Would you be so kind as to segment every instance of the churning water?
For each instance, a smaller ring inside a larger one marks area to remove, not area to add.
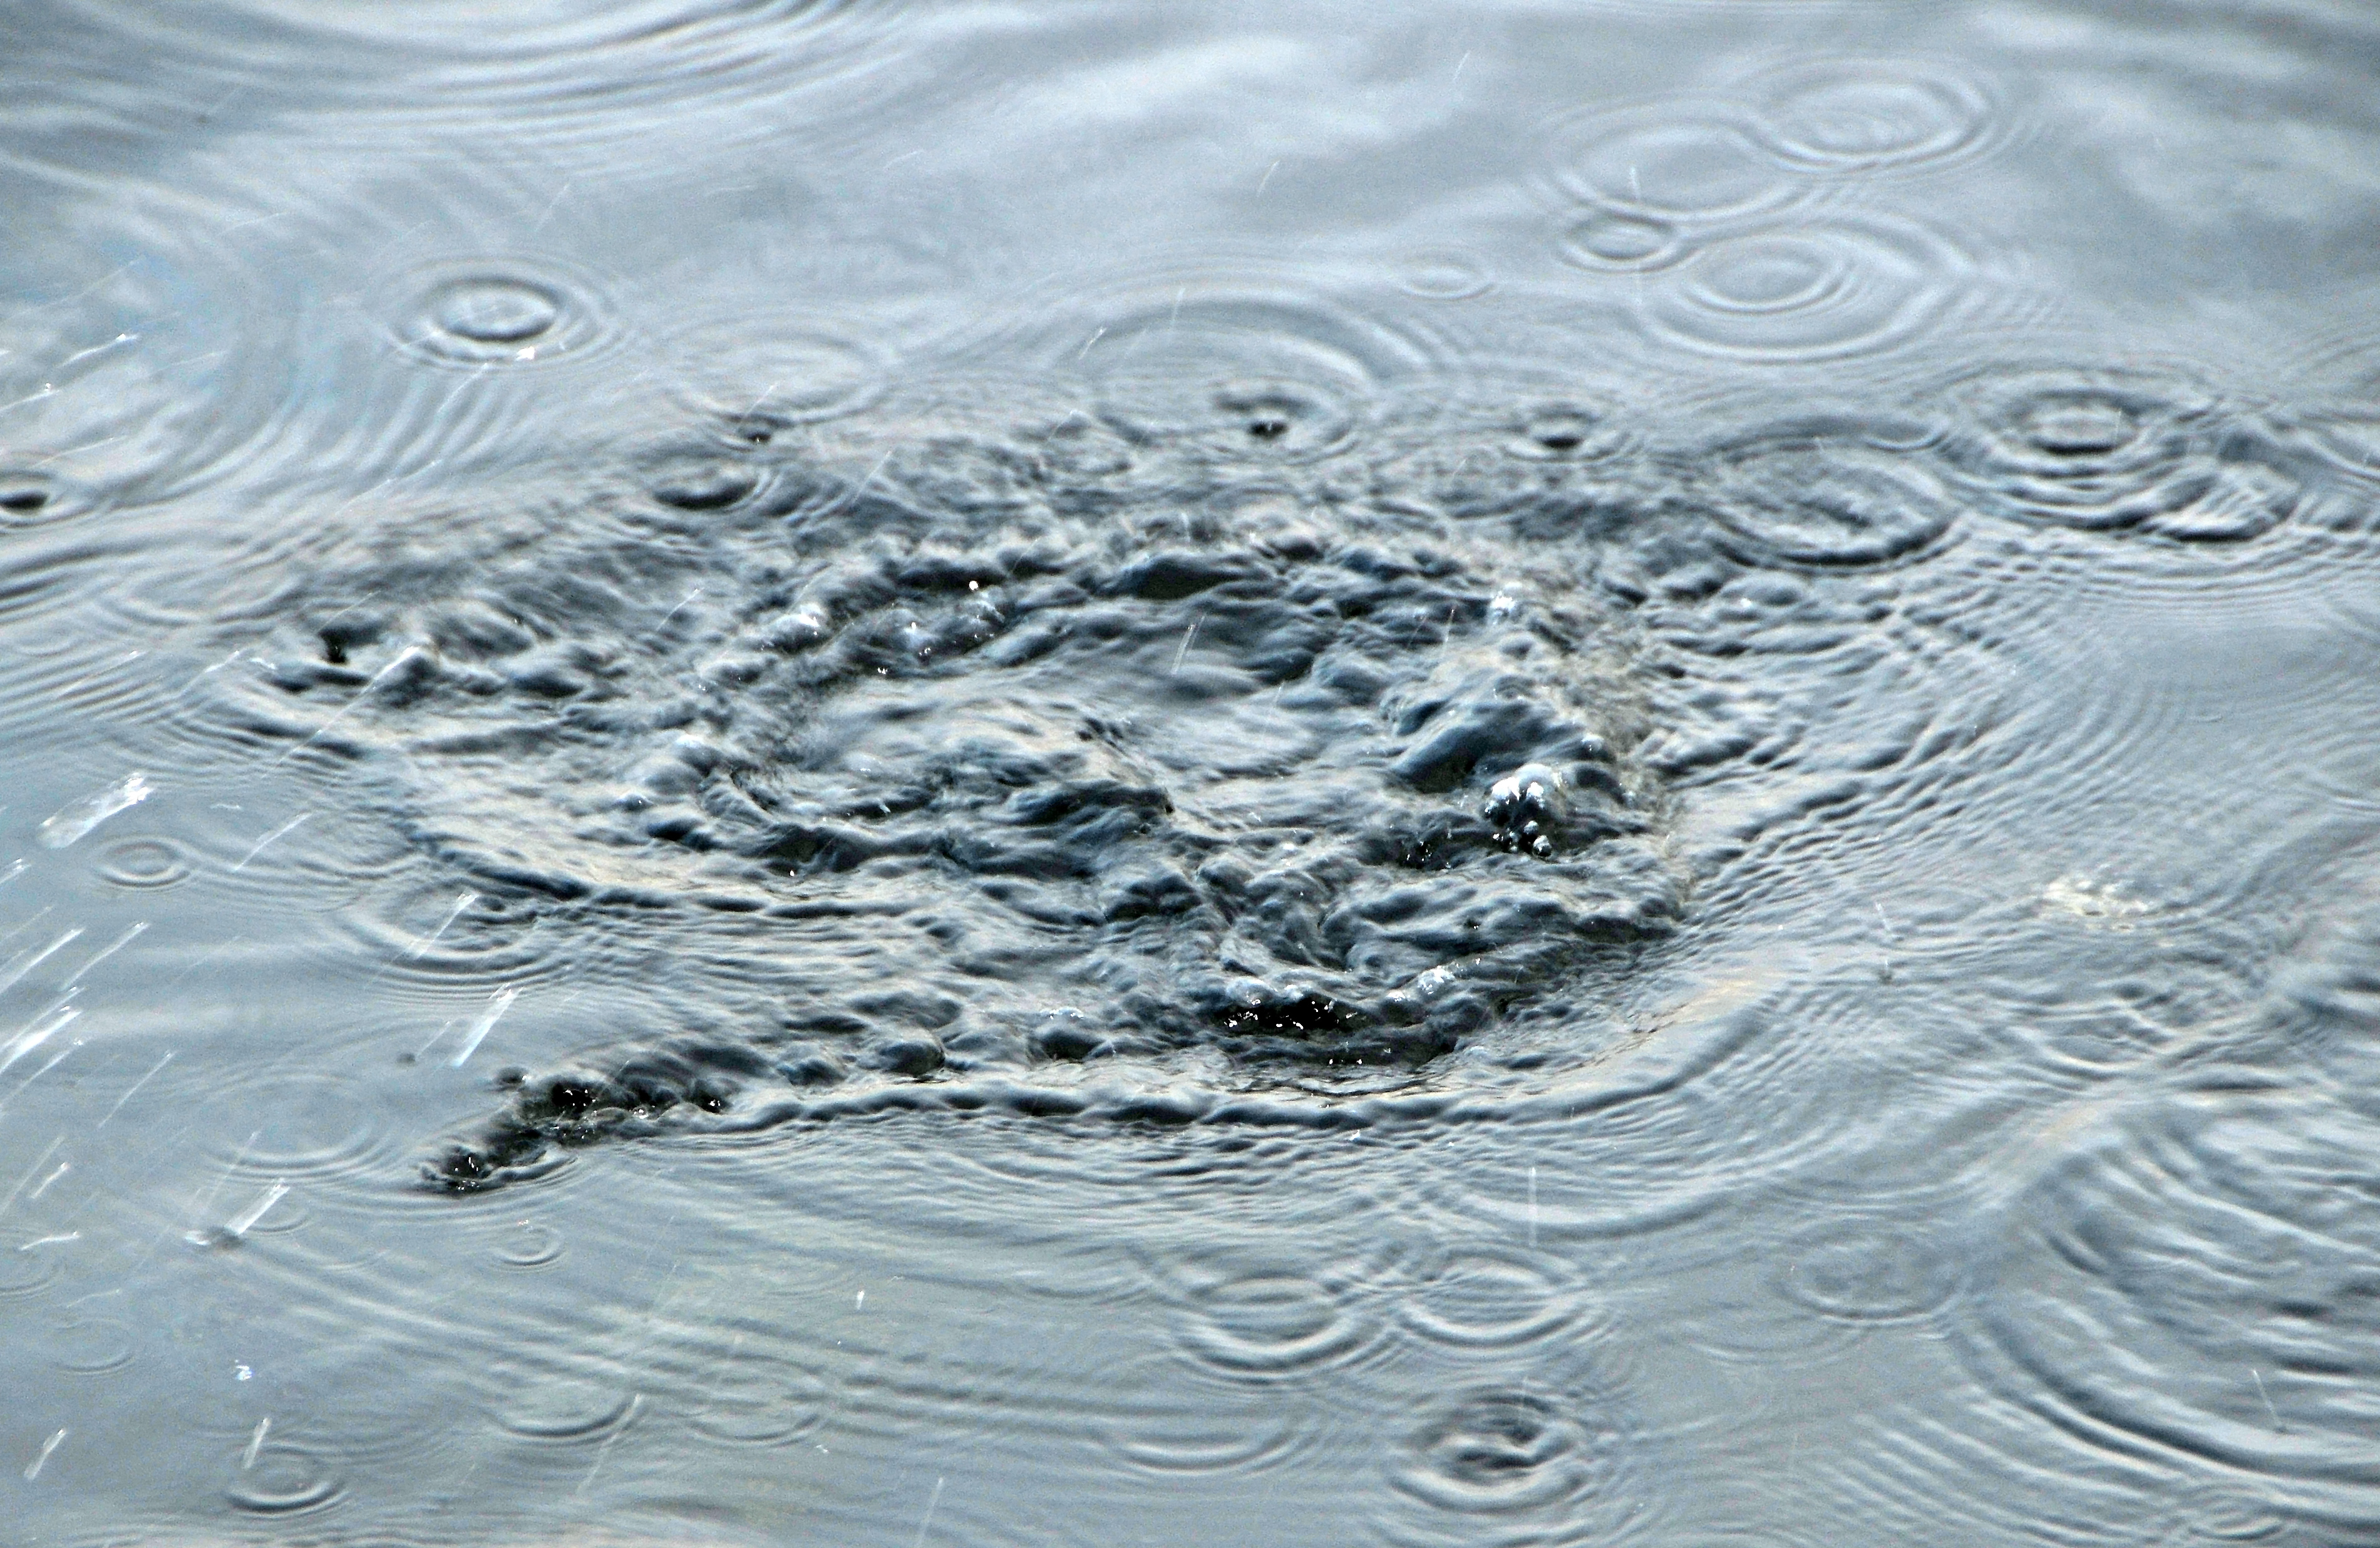
[[[1039,0],[21,3],[0,18],[0,1542],[30,1548],[741,1548],[783,1544],[1976,1545],[2380,1543],[2380,15],[2354,3],[1129,5]]]

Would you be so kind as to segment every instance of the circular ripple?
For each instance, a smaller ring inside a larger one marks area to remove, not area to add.
[[[1402,1325],[1426,1340],[1468,1349],[1513,1348],[1559,1335],[1570,1341],[1587,1309],[1572,1275],[1562,1260],[1516,1249],[1481,1247],[1446,1252],[1409,1270],[1396,1303]]]
[[[601,1378],[528,1371],[516,1372],[496,1410],[497,1422],[507,1432],[523,1439],[553,1444],[578,1443],[606,1434],[626,1420],[635,1402],[635,1396],[610,1381]]]
[[[1530,460],[1587,462],[1609,458],[1632,446],[1636,439],[1609,404],[1572,398],[1550,398],[1530,405],[1509,422],[1503,446],[1508,453]]]
[[[865,408],[881,394],[892,377],[893,360],[880,346],[824,318],[760,312],[660,324],[656,329],[655,360],[665,395],[676,409],[715,426],[734,444],[763,445],[786,427],[826,420]]]
[[[1101,1396],[1122,1409],[1100,1425],[1099,1440],[1133,1467],[1159,1475],[1246,1474],[1282,1465],[1310,1447],[1320,1431],[1322,1416],[1272,1392],[1251,1393],[1235,1399],[1183,1381],[1185,1373],[1173,1359],[1142,1359],[1101,1380]]]
[[[2059,368],[1989,373],[1961,384],[1955,394],[1970,418],[1965,433],[1955,442],[1962,473],[1989,508],[2002,514],[2091,530],[2141,528],[2189,541],[2237,541],[2257,536],[2289,518],[2313,497],[2272,425],[2259,414],[2228,405],[2187,382],[2131,372]]]
[[[290,1075],[269,1079],[239,1092],[244,1110],[254,1113],[259,1127],[247,1140],[227,1138],[215,1142],[218,1161],[237,1165],[251,1175],[289,1176],[343,1174],[359,1170],[381,1147],[386,1127],[382,1108],[357,1084],[331,1075]]]
[[[1873,565],[1897,559],[1932,546],[1955,525],[1959,510],[1948,481],[1923,453],[1879,447],[1857,422],[1800,426],[1721,450],[1704,461],[1703,494],[1709,508],[1749,557],[1817,565]],[[1876,434],[1889,442],[1894,429],[1880,425]]]
[[[1938,325],[1970,283],[1973,264],[1947,237],[1916,224],[1878,218],[1836,217],[1798,225],[1744,232],[1707,243],[1647,286],[1645,317],[1658,336],[1693,349],[1760,363],[1822,361],[1881,354],[1903,346]]]
[[[589,361],[618,343],[623,330],[609,306],[610,286],[596,277],[550,257],[494,256],[478,259],[451,259],[420,266],[387,282],[389,290],[407,299],[407,310],[389,324],[394,341],[413,359],[442,367],[477,371],[500,366]]]
[[[2350,1490],[2366,1509],[2380,1500],[2380,1454],[2372,1445],[2371,1388],[2380,1374],[2380,1121],[2330,1103],[2259,1093],[2181,1094],[2124,1111],[2070,1139],[2043,1176],[2009,1205],[2004,1237],[1968,1302],[1971,1354],[1989,1384],[2061,1428],[2110,1445],[2215,1461],[2259,1476]]]
[[[251,1458],[244,1451],[225,1495],[238,1509],[265,1517],[291,1516],[322,1510],[337,1503],[344,1494],[343,1481],[325,1460],[299,1447],[273,1442],[259,1447]]]
[[[384,983],[432,994],[443,1005],[457,990],[486,993],[499,987],[526,987],[557,979],[571,969],[559,954],[564,942],[544,927],[548,909],[535,898],[506,895],[495,887],[437,878],[411,886],[394,884],[374,889],[368,908],[341,910],[335,922],[348,930]]]
[[[1035,298],[1030,311],[995,343],[1000,357],[1039,358],[1049,377],[1080,383],[1103,420],[1136,445],[1185,449],[1219,466],[1258,470],[1267,464],[1312,460],[1345,451],[1359,440],[1391,393],[1433,378],[1443,352],[1421,335],[1386,323],[1378,310],[1349,307],[1295,282],[1201,271],[1162,269],[1076,286],[1063,301]]]
[[[1202,1363],[1231,1374],[1275,1376],[1327,1371],[1354,1362],[1377,1341],[1378,1325],[1353,1304],[1347,1293],[1302,1276],[1281,1274],[1231,1278],[1196,1292],[1180,1335],[1186,1353]]]
[[[1640,1445],[1619,1396],[1599,1383],[1559,1372],[1531,1379],[1486,1383],[1438,1397],[1390,1457],[1384,1537],[1402,1543],[1507,1543],[1597,1541],[1645,1508],[1645,1496],[1630,1484]]]
[[[85,1375],[111,1374],[128,1367],[134,1357],[132,1335],[127,1324],[106,1318],[70,1318],[53,1323],[43,1336],[54,1364],[61,1370]]]
[[[1799,63],[1770,73],[1755,89],[1761,106],[1760,139],[1778,156],[1793,166],[1824,172],[1859,172],[1934,165],[1963,159],[1992,144],[1992,130],[2001,120],[1998,106],[1983,83],[1945,62],[1845,57]]]
[[[1941,1309],[1960,1288],[1961,1274],[1960,1261],[1907,1219],[1834,1223],[1815,1229],[1779,1249],[1773,1275],[1778,1292],[1795,1304],[1842,1323],[1864,1323],[1913,1319]]]
[[[16,1298],[31,1297],[44,1289],[55,1279],[57,1273],[56,1262],[44,1248],[27,1249],[18,1244],[0,1249],[0,1298]]]
[[[687,1415],[688,1426],[710,1440],[732,1445],[762,1446],[787,1444],[819,1430],[835,1411],[841,1395],[835,1383],[816,1372],[793,1367],[771,1367],[733,1370],[706,1384],[701,1404]]]
[[[561,298],[542,285],[507,277],[473,277],[448,282],[434,292],[429,311],[431,323],[440,333],[472,345],[487,346],[506,351],[533,341],[549,332],[561,318]]]
[[[187,187],[152,185],[131,176],[118,179],[103,207],[75,192],[52,199],[26,190],[64,222],[55,249],[75,266],[47,278],[30,269],[17,282],[20,305],[0,324],[0,529],[64,521],[163,502],[228,477],[247,475],[302,416],[309,396],[304,379],[316,342],[298,332],[314,299],[285,264],[294,245],[268,209],[254,209]],[[113,254],[95,278],[84,265],[97,252]]]
[[[1459,248],[1427,249],[1408,255],[1397,270],[1397,285],[1408,294],[1426,299],[1452,301],[1469,299],[1484,293],[1493,285],[1493,277],[1483,260],[1470,250]]]
[[[187,850],[171,839],[154,836],[127,838],[106,847],[99,857],[98,873],[111,884],[134,889],[156,889],[171,886],[185,880],[192,873],[192,863]]]
[[[1756,138],[1753,118],[1736,104],[1687,98],[1558,120],[1548,136],[1548,174],[1556,192],[1596,208],[1678,220],[1706,221],[1773,209],[1797,197],[1803,185],[1779,168]]]
[[[1444,1406],[1413,1438],[1405,1463],[1393,1479],[1396,1485],[1443,1509],[1469,1514],[1500,1514],[1550,1505],[1580,1492],[1596,1461],[1593,1438],[1558,1398],[1523,1391],[1492,1388],[1465,1395]]]
[[[1680,261],[1689,250],[1673,223],[1652,215],[1602,210],[1569,226],[1556,246],[1563,261],[1585,269],[1619,272],[1659,269]]]
[[[566,1251],[566,1243],[561,1233],[549,1225],[523,1221],[507,1229],[501,1237],[495,1252],[498,1262],[507,1268],[527,1270],[542,1269],[557,1263]]]

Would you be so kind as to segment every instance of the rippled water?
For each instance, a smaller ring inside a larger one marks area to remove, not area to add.
[[[125,6],[55,0],[17,8],[0,69],[0,640],[10,775],[0,803],[0,1540],[67,1548],[1015,1542],[2339,1544],[2380,1542],[2380,23],[2359,6],[1606,3],[1393,8],[742,3]]]

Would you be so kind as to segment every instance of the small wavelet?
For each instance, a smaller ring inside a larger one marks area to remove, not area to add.
[[[1754,79],[1746,91],[1759,105],[1758,132],[1762,142],[1788,165],[1825,173],[1934,170],[1985,155],[2004,140],[2013,117],[1984,78],[1950,61],[1832,56],[1784,64]]]
[[[1494,276],[1486,261],[1474,251],[1458,246],[1421,249],[1404,256],[1396,268],[1398,286],[1411,296],[1432,301],[1454,301],[1473,299],[1486,293],[1494,285]]]
[[[2008,1206],[2001,1233],[1962,1319],[1978,1371],[1997,1393],[2107,1450],[2177,1459],[2203,1458],[2246,1474],[2296,1481],[2369,1510],[2380,1492],[2361,1393],[2380,1365],[2380,1327],[2367,1288],[2380,1269],[2380,1237],[2361,1201],[2372,1188],[2377,1132],[2371,1118],[2321,1098],[2249,1090],[2152,1095],[2115,1110],[2059,1142],[2036,1180]]]
[[[1954,527],[1960,509],[1947,475],[1908,444],[1914,432],[1897,421],[1843,420],[1779,426],[1751,440],[1719,448],[1699,462],[1708,506],[1754,557],[1818,565],[1875,565],[1929,550]]]
[[[1673,223],[1655,216],[1615,211],[1598,211],[1565,227],[1557,244],[1558,254],[1567,262],[1585,269],[1622,272],[1661,269],[1682,260],[1692,250]]]
[[[609,301],[614,286],[592,274],[549,255],[492,255],[443,260],[415,267],[382,283],[386,292],[403,299],[404,310],[385,321],[389,339],[410,358],[431,364],[468,371],[560,363],[582,366],[619,345],[624,330]]]
[[[330,1461],[303,1447],[277,1441],[251,1448],[234,1461],[231,1478],[225,1487],[225,1496],[236,1509],[254,1516],[281,1518],[328,1512],[341,1505],[346,1497],[346,1482]]]
[[[1652,1456],[1625,1391],[1576,1358],[1556,1355],[1548,1363],[1514,1371],[1508,1378],[1462,1383],[1433,1398],[1386,1460],[1390,1499],[1376,1528],[1389,1542],[1406,1544],[1592,1542],[1643,1523],[1655,1502],[1641,1491],[1641,1480]]]
[[[1998,514],[2089,530],[2139,529],[2188,542],[2240,542],[2261,535],[2314,504],[2314,495],[2277,429],[2252,408],[2229,405],[2185,378],[2125,371],[2063,368],[1991,372],[1961,384],[1953,393],[1971,419],[1951,445],[1964,481],[1976,496]]]
[[[100,875],[114,885],[140,891],[171,887],[188,879],[194,868],[188,852],[174,839],[162,836],[141,836],[118,840],[101,854],[98,866]]]
[[[1708,240],[1646,285],[1645,321],[1656,338],[1747,362],[1779,364],[1869,360],[1892,353],[1949,327],[1957,311],[1987,299],[1977,262],[1941,231],[1907,220],[1826,215],[1805,221],[1732,232]]]
[[[830,1422],[841,1400],[838,1384],[819,1372],[786,1363],[760,1359],[731,1365],[706,1383],[696,1407],[687,1414],[687,1426],[710,1441],[735,1446],[783,1446],[800,1441]]]
[[[1270,262],[1189,264],[1159,261],[1083,279],[1054,307],[1043,302],[1004,331],[1003,355],[1022,348],[1057,377],[1081,383],[1099,414],[1136,445],[1184,451],[1215,467],[1300,462],[1343,453],[1361,440],[1395,395],[1415,389],[1446,366],[1446,347],[1409,317],[1342,300],[1317,286],[1281,276]]]
[[[651,330],[653,360],[675,414],[710,426],[730,445],[766,445],[775,432],[857,411],[874,402],[893,377],[892,358],[879,341],[826,317],[760,310],[726,318],[672,318],[656,323]]]
[[[1755,116],[1739,103],[1722,98],[1682,98],[1614,110],[1597,110],[1556,120],[1546,134],[1545,175],[1551,190],[1569,202],[1661,220],[1707,223],[1773,210],[1803,196],[1803,184],[1762,149]]]

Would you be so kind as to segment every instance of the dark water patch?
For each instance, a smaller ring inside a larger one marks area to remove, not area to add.
[[[86,512],[93,502],[90,494],[36,465],[0,470],[0,521],[11,527],[29,527],[68,518]]]
[[[1660,938],[1679,908],[1681,882],[1659,854],[1662,795],[1630,759],[1638,728],[1621,634],[1525,561],[1400,517],[1376,521],[1377,541],[1323,542],[1293,507],[1259,501],[1093,519],[1069,516],[1008,460],[968,467],[945,442],[922,488],[890,457],[853,484],[763,448],[690,472],[674,457],[653,499],[607,496],[590,512],[527,512],[427,567],[402,547],[339,574],[334,621],[290,620],[243,688],[247,727],[288,737],[310,757],[409,760],[417,840],[499,896],[555,917],[660,908],[785,921],[786,938],[873,955],[911,986],[880,1004],[791,997],[762,1044],[783,1067],[923,1076],[1214,1047],[1237,1059],[1311,1061],[1352,1069],[1423,1063],[1512,1009]],[[1538,458],[1594,454],[1595,417],[1563,406],[1523,421]],[[1005,524],[994,545],[966,546],[988,519]],[[524,762],[551,771],[539,788],[516,781]]]

